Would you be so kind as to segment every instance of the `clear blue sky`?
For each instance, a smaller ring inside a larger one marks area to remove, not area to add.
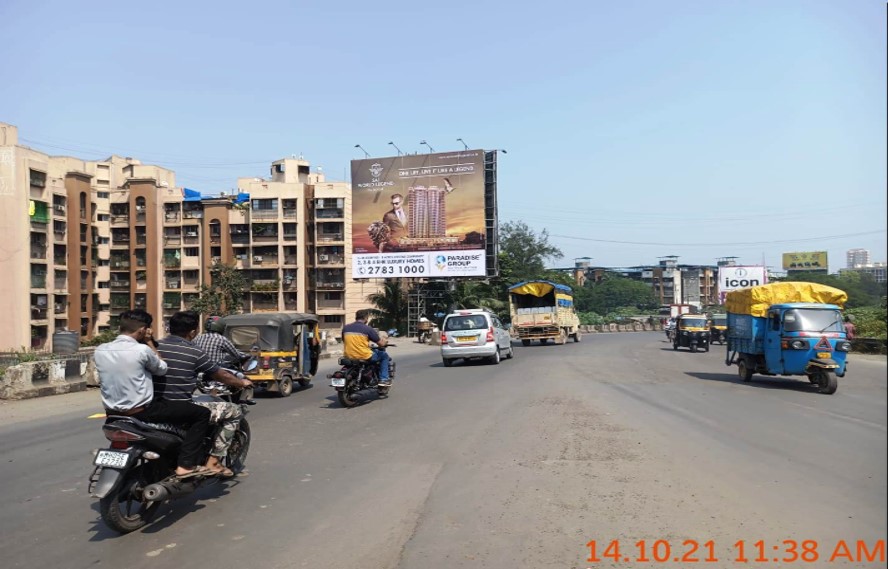
[[[546,229],[565,257],[555,265],[567,266],[585,255],[604,267],[650,264],[667,255],[678,255],[681,263],[713,264],[718,257],[737,256],[740,263],[780,267],[781,252],[828,250],[832,272],[843,266],[847,248],[870,248],[874,261],[886,261],[886,6],[882,0],[727,1],[433,2],[87,2],[6,0],[0,4],[0,33],[4,47],[0,121],[18,125],[23,143],[47,152],[95,160],[116,152],[175,169],[178,183],[210,194],[235,188],[237,176],[267,176],[270,161],[299,153],[334,179],[348,179],[349,160],[363,156],[355,144],[380,157],[393,154],[392,140],[405,152],[425,152],[424,139],[437,151],[459,149],[461,137],[473,148],[501,148],[499,206],[501,221],[522,220],[538,231]]]

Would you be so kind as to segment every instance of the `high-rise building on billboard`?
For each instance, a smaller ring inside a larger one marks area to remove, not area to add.
[[[447,223],[445,190],[435,186],[427,187],[421,185],[408,188],[408,235],[412,238],[429,238],[442,237],[446,236]]]

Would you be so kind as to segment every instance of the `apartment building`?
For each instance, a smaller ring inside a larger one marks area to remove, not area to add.
[[[571,271],[578,285],[582,286],[588,281],[597,282],[603,279],[605,274],[612,273],[643,282],[651,287],[660,305],[677,304],[690,304],[700,307],[718,304],[717,277],[717,267],[679,264],[676,256],[666,256],[661,259],[657,265],[647,265],[622,268],[594,267],[585,261],[577,261]]]
[[[187,309],[197,297],[202,284],[211,282],[210,269],[216,261],[233,265],[247,277],[244,310],[318,312],[324,333],[338,338],[341,327],[359,309],[368,307],[366,296],[378,290],[382,281],[351,280],[351,219],[350,186],[344,182],[327,182],[321,173],[311,173],[308,161],[288,158],[272,162],[270,178],[239,178],[237,196],[206,196],[176,186],[174,171],[114,155],[103,161],[88,161],[62,156],[50,156],[19,144],[17,127],[0,122],[0,203],[6,213],[0,220],[0,272],[0,305],[8,321],[0,330],[0,349],[50,349],[54,332],[74,330],[84,339],[117,325],[118,314],[130,308],[145,308],[162,322],[178,310]]]

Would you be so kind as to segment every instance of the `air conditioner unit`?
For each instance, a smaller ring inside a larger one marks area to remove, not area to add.
[[[329,260],[329,259],[328,255],[324,254],[318,256],[319,261],[325,262]]]
[[[257,262],[261,263],[263,260],[263,256],[254,256],[253,260],[255,261],[253,262]]]
[[[195,231],[189,231],[185,233],[186,237],[195,237],[197,236],[197,232]]]
[[[54,206],[57,211],[63,212],[65,211],[65,207],[62,205],[57,204]]]
[[[135,209],[136,209],[137,212],[141,212],[145,210],[145,206],[139,205],[137,205]]]

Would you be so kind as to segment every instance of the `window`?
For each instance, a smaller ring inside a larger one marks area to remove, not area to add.
[[[31,169],[29,172],[29,177],[30,185],[36,187],[41,187],[41,188],[46,186],[46,173]]]
[[[324,317],[324,322],[327,323],[342,323],[342,316],[340,315],[327,315],[325,316]]]
[[[325,292],[323,296],[324,300],[337,301],[342,299],[342,292]]]

